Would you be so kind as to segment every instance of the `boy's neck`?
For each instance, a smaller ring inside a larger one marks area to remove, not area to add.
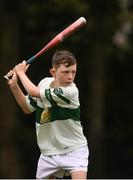
[[[53,88],[58,88],[59,87],[58,83],[54,80],[51,84],[50,87]]]

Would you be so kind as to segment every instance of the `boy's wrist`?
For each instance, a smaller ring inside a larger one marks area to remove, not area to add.
[[[23,74],[26,74],[22,71],[17,71],[17,75],[20,76]]]
[[[15,89],[18,85],[17,82],[11,82],[13,83],[8,83],[8,84],[11,89]]]
[[[22,76],[25,75],[25,72],[21,71],[18,71],[17,74],[20,78]]]

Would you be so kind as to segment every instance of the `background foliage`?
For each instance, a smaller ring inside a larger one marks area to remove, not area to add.
[[[72,51],[78,60],[78,70],[76,82],[80,92],[81,107],[82,111],[81,118],[85,134],[88,140],[90,151],[90,161],[88,177],[91,178],[133,178],[132,166],[133,158],[133,145],[132,141],[133,135],[133,87],[132,83],[133,71],[133,4],[132,0],[74,0],[70,1],[66,0],[48,0],[50,1],[40,0],[25,1],[19,0],[0,0],[0,7],[0,62],[0,106],[1,120],[0,127],[1,131],[0,142],[0,178],[35,178],[36,168],[39,152],[36,142],[34,119],[34,114],[25,116],[16,103],[3,78],[6,72],[23,59],[27,59],[33,55],[62,30],[81,16],[85,17],[87,21],[87,25],[60,44],[49,51],[32,64],[28,72],[30,79],[36,84],[44,77],[49,75],[49,69],[51,66],[51,60],[53,53],[56,49],[67,49]]]

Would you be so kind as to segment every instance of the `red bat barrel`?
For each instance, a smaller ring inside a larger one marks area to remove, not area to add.
[[[79,19],[65,29],[61,32],[55,37],[43,48],[35,55],[29,59],[27,60],[27,64],[30,64],[32,62],[45,52],[55,46],[61,42],[67,37],[69,36],[80,28],[84,25],[86,24],[86,19],[84,17],[80,17]]]
[[[69,36],[80,28],[84,25],[86,24],[86,19],[83,17],[81,17],[73,23],[61,32],[55,37],[43,48],[36,54],[26,61],[27,64],[31,64],[34,61],[40,56],[48,50],[52,48],[54,46],[55,46],[61,42],[67,37]],[[12,77],[4,76],[5,79],[8,80]]]

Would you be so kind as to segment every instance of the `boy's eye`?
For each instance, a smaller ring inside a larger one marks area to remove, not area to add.
[[[73,72],[67,71],[62,71],[63,74],[69,74],[70,73],[74,75],[76,74],[76,71],[71,71]]]
[[[77,72],[74,71],[71,73],[75,74]]]
[[[69,72],[67,71],[62,72],[65,74],[66,74]]]

